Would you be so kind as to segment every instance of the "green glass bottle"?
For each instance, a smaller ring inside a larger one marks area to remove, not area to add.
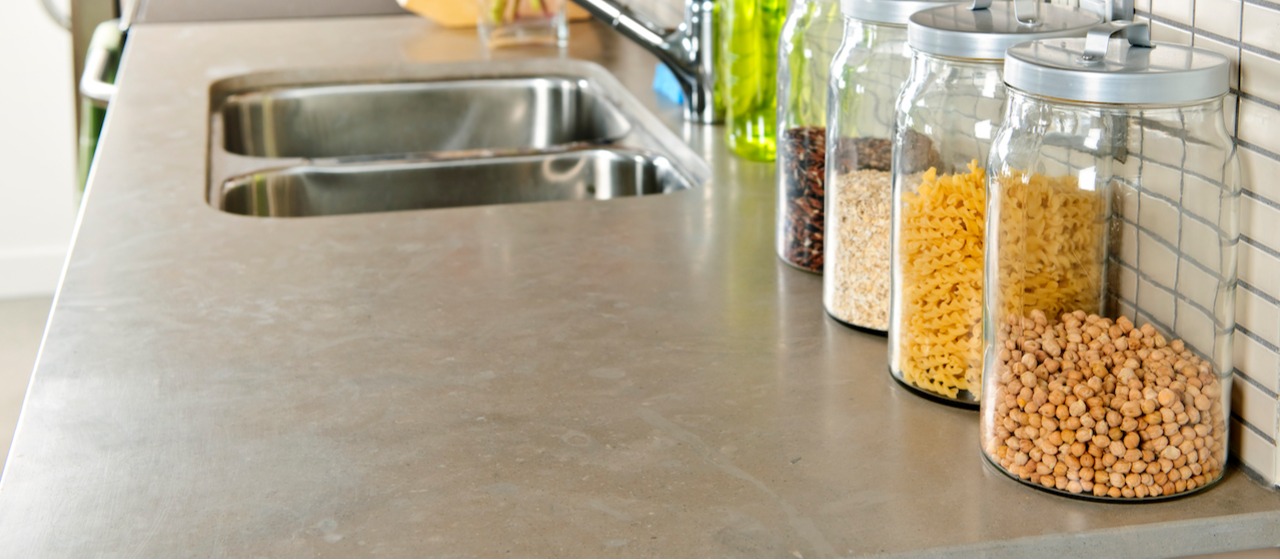
[[[787,5],[786,0],[728,0],[724,12],[721,61],[718,71],[723,78],[725,98],[725,123],[729,148],[737,156],[756,161],[773,161],[775,156],[777,105],[777,55],[781,30],[786,17]]]

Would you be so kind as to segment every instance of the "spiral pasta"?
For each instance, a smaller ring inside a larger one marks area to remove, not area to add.
[[[986,172],[972,161],[967,173],[938,176],[935,168],[924,173],[916,193],[903,193],[899,251],[902,299],[899,369],[904,382],[955,399],[962,390],[979,395],[982,366],[982,306],[986,205]],[[1076,308],[1092,312],[1098,309],[1101,268],[1099,253],[1103,231],[1102,200],[1096,191],[1078,189],[1073,176],[1050,177],[1012,172],[998,178],[1001,195],[998,236],[1001,309],[1010,312],[1039,308],[1051,316]]]

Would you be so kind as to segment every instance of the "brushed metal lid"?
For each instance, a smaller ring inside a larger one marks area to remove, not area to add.
[[[867,21],[900,25],[905,26],[913,13],[921,10],[954,4],[965,4],[967,0],[841,0],[841,8],[844,15],[851,18]]]
[[[1010,48],[1005,61],[1003,78],[1010,87],[1034,94],[1085,102],[1150,104],[1185,103],[1215,98],[1229,92],[1229,60],[1224,56],[1208,50],[1166,43],[1135,44],[1131,35],[1129,39],[1109,38],[1101,52],[1088,53],[1087,38],[1060,38],[1035,41]]]
[[[974,1],[974,6],[954,5],[920,11],[910,16],[908,26],[908,42],[913,49],[934,55],[973,59],[999,60],[1004,58],[1006,50],[1016,44],[1032,40],[1069,36],[1084,36],[1090,28],[1104,21],[1101,15],[1087,11],[1028,1],[992,1]]]

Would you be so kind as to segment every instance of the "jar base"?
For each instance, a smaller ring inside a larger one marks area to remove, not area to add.
[[[905,381],[899,376],[895,374],[891,367],[888,369],[890,377],[902,387],[906,389],[910,392],[925,399],[958,408],[969,410],[977,411],[979,407],[979,403],[976,397],[968,391],[960,391],[959,396],[967,396],[972,402],[968,401],[951,399],[916,387]]]
[[[1216,480],[1199,487],[1194,490],[1160,496],[1139,498],[1115,498],[1108,496],[1096,496],[1091,493],[1073,493],[1024,480],[1002,468],[983,450],[979,448],[978,452],[981,456],[985,466],[1023,486],[1051,494],[1079,500],[1112,503],[1145,503],[1169,501],[1184,498],[1195,495],[1215,486],[1225,478],[1225,474]]]
[[[776,255],[779,261],[793,269],[811,274],[822,275],[822,269],[820,268],[816,270],[801,266],[781,255]]]
[[[883,337],[887,337],[888,333],[887,330],[881,330],[863,326],[843,320],[833,314],[828,310],[824,309],[826,315],[834,321],[843,326],[864,333]]]

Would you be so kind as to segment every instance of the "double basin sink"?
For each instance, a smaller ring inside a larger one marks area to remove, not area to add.
[[[704,163],[606,71],[592,63],[559,59],[475,64],[257,74],[227,79],[213,85],[210,117],[209,204],[233,214],[267,217],[299,217],[530,202],[600,200],[678,192],[698,186],[710,175]]]

